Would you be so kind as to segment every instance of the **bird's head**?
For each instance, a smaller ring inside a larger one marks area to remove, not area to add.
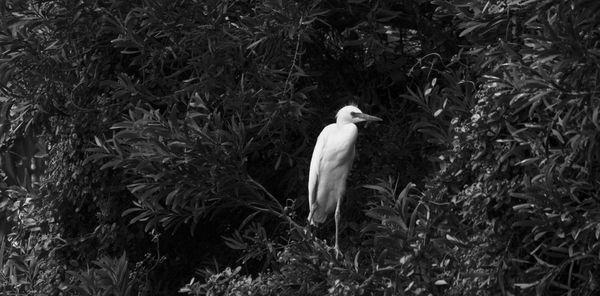
[[[382,121],[381,118],[363,113],[359,108],[353,105],[349,105],[340,109],[337,113],[336,118],[338,123],[356,123],[366,121]]]

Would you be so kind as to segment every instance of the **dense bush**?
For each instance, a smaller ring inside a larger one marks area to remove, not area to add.
[[[55,295],[169,295],[177,291],[194,295],[358,295],[590,295],[597,293],[599,228],[597,213],[598,137],[598,17],[600,5],[591,0],[497,1],[365,1],[277,1],[51,1],[2,1],[0,28],[0,165],[1,169],[0,288],[4,294]],[[360,128],[357,156],[342,209],[342,258],[336,258],[332,249],[333,222],[318,229],[305,228],[307,169],[316,135],[342,105],[352,102],[385,122]]]
[[[504,2],[490,3],[484,8],[470,10],[446,4],[444,13],[455,14],[469,41],[469,54],[474,62],[486,75],[480,80],[483,84],[477,95],[477,104],[472,110],[472,117],[455,120],[452,150],[446,153],[447,168],[439,173],[436,182],[454,185],[438,195],[438,202],[451,202],[458,218],[471,229],[463,234],[471,243],[472,249],[459,250],[465,272],[477,276],[454,282],[456,294],[462,295],[466,290],[482,294],[503,293],[521,293],[543,295],[590,295],[597,293],[598,263],[598,228],[596,224],[598,152],[596,143],[598,104],[598,36],[592,28],[598,28],[598,4],[587,1],[538,1],[508,6]],[[503,37],[497,40],[499,32]]]

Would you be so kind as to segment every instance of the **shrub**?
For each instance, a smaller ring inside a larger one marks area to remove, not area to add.
[[[471,227],[468,235],[475,251],[459,251],[466,273],[477,276],[464,282],[454,281],[456,294],[468,290],[482,294],[503,293],[535,293],[539,295],[561,295],[566,294],[591,295],[596,289],[597,257],[588,255],[597,251],[594,211],[596,207],[594,195],[597,166],[595,110],[599,108],[595,99],[598,64],[595,57],[597,36],[588,29],[597,26],[597,10],[590,10],[588,1],[540,1],[507,6],[500,2],[489,2],[485,8],[476,6],[470,11],[461,5],[444,5],[447,11],[458,15],[458,26],[464,28],[462,34],[471,42],[470,53],[476,65],[486,74],[477,95],[478,101],[470,118],[455,121],[455,136],[452,149],[444,156],[448,166],[436,180],[448,184],[448,191],[440,191],[438,202],[450,202],[464,225]],[[497,40],[497,32],[502,32],[503,37]]]

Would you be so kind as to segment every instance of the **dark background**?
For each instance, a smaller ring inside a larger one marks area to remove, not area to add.
[[[73,1],[0,1],[0,166],[2,170],[0,189],[0,291],[7,295],[175,295],[179,292],[196,295],[326,295],[593,295],[598,292],[600,218],[598,173],[600,4],[592,0],[491,1],[409,0],[295,1],[281,0],[259,1]],[[335,111],[351,102],[384,121],[359,127],[357,153],[342,208],[341,258],[336,258],[331,247],[334,233],[333,219],[309,233],[303,229],[308,210],[306,186],[311,150],[322,127],[334,121]],[[402,191],[412,181],[417,188]]]

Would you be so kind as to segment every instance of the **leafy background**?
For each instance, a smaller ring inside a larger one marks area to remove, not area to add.
[[[8,0],[0,2],[0,221],[0,290],[3,295],[499,295],[594,295],[599,292],[600,252],[599,160],[600,3],[592,0],[479,0],[225,1],[101,1]],[[337,109],[348,103],[357,103],[363,111],[384,118],[381,124],[361,126],[356,158],[342,210],[342,258],[336,258],[332,249],[333,221],[311,231],[305,230],[307,173],[312,147],[321,128],[332,121]]]

